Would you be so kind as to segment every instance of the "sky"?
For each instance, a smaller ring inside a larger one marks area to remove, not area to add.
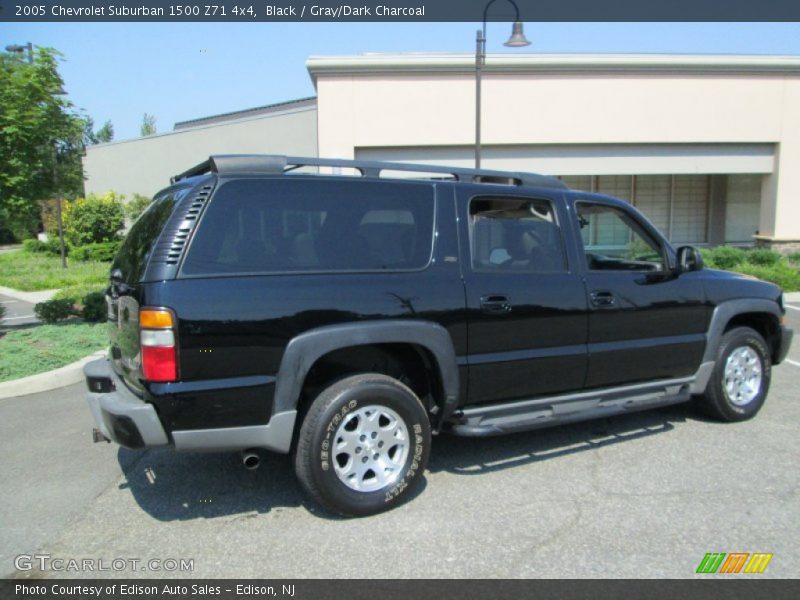
[[[26,42],[58,49],[65,57],[60,69],[70,101],[93,119],[98,127],[108,119],[114,124],[115,140],[137,137],[144,112],[156,115],[158,132],[170,131],[175,122],[316,95],[304,63],[309,56],[361,54],[371,52],[451,52],[474,53],[477,23],[13,23],[4,23],[0,33],[0,46]],[[704,53],[800,55],[800,23],[525,23],[525,32],[532,45],[522,49],[505,48],[502,44],[510,35],[510,23],[489,23],[487,52],[581,53],[602,52],[649,53]]]

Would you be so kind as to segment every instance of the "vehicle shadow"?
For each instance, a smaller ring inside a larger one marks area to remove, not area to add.
[[[119,448],[118,461],[126,479],[119,487],[132,493],[135,500],[143,510],[158,520],[166,521],[211,518],[251,513],[267,513],[274,510],[305,505],[307,501],[296,479],[288,456],[261,451],[261,466],[255,470],[244,469],[240,453],[180,453],[168,448],[137,451]],[[318,513],[323,511],[309,503],[308,510]]]
[[[319,518],[337,520],[342,518],[323,509],[307,497],[297,481],[289,457],[261,451],[261,465],[256,471],[244,469],[239,453],[178,453],[170,449],[153,449],[142,452],[119,448],[118,460],[126,479],[119,487],[132,493],[134,499],[145,512],[161,521],[187,520],[241,515],[242,518],[302,506]],[[472,476],[525,465],[672,431],[677,423],[696,418],[691,406],[687,404],[644,412],[529,432],[486,438],[470,438],[443,434],[435,438],[428,469],[432,473],[443,471]],[[425,480],[413,496],[423,492],[427,484]]]

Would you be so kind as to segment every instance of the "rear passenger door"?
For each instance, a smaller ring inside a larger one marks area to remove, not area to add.
[[[582,280],[572,269],[563,224],[568,222],[563,203],[548,195],[522,196],[505,192],[472,194],[467,190],[459,190],[458,205],[462,263],[466,289],[468,316],[468,357],[469,373],[468,400],[470,404],[497,402],[571,391],[582,388],[587,366],[586,341],[587,331],[586,299]]]

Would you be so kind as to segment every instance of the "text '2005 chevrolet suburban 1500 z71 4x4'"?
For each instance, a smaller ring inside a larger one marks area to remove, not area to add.
[[[699,251],[687,245],[676,250],[631,204],[606,196],[569,190],[557,179],[532,174],[273,156],[216,156],[175,178],[131,228],[113,264],[107,298],[111,344],[109,357],[84,367],[97,440],[113,440],[131,449],[170,445],[180,451],[242,451],[246,466],[257,466],[259,449],[291,454],[300,484],[325,508],[346,515],[369,515],[398,505],[421,484],[434,433],[480,436],[522,431],[687,401],[693,398],[711,416],[728,422],[752,418],[766,401],[772,367],[785,358],[793,333],[783,325],[783,295],[775,285],[727,272],[704,269]],[[358,176],[335,175],[346,168]]]

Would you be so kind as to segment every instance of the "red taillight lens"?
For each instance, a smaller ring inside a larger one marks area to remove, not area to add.
[[[145,380],[153,382],[171,382],[177,380],[177,359],[175,347],[143,346],[141,347],[142,367]]]
[[[177,349],[174,330],[175,322],[172,311],[165,309],[158,309],[142,308],[139,315],[142,368],[144,379],[151,382],[172,382],[178,380],[178,372]]]

